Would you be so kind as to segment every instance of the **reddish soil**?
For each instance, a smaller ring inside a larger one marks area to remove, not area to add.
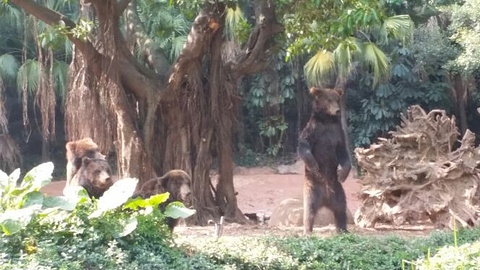
[[[260,212],[271,213],[276,206],[283,200],[289,198],[302,198],[303,180],[304,176],[299,174],[275,174],[273,170],[267,167],[258,167],[260,168],[237,169],[238,173],[234,177],[234,184],[235,188],[238,193],[237,197],[239,208],[245,213],[256,213]],[[347,197],[348,207],[353,214],[361,203],[357,195],[361,187],[359,180],[351,177],[345,181],[344,186]],[[56,181],[41,189],[47,194],[53,196],[61,196],[65,185],[65,181]]]
[[[283,200],[289,198],[302,198],[303,178],[303,174],[276,174],[273,169],[266,167],[261,167],[257,168],[237,168],[234,177],[234,184],[235,188],[238,193],[237,197],[239,208],[245,213],[266,213],[268,216],[278,204]],[[275,228],[260,224],[250,225],[228,224],[224,229],[223,236],[247,235],[251,236],[262,235],[298,235],[302,233],[302,228]],[[424,235],[433,229],[430,225],[420,226],[404,226],[399,229],[395,230],[388,226],[379,226],[375,229],[360,229],[353,225],[349,225],[349,230],[355,233],[366,234],[383,234],[386,232],[407,236]],[[361,204],[357,194],[361,188],[360,180],[350,176],[343,185],[346,193],[348,207],[353,215]],[[180,226],[176,228],[176,232],[183,235],[194,236],[203,236],[212,235],[214,231],[213,225],[205,227],[186,227]],[[62,195],[62,191],[66,181],[56,181],[47,186],[42,189],[45,193],[55,196]],[[320,228],[315,228],[314,234],[324,236],[334,234],[334,226]]]

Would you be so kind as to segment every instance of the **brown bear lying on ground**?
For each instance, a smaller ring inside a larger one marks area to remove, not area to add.
[[[136,192],[134,196],[140,196],[145,199],[155,195],[167,192],[171,193],[168,200],[160,205],[160,209],[164,211],[166,206],[171,202],[175,201],[179,201],[185,204],[186,207],[191,206],[191,178],[185,171],[181,170],[171,170],[161,177],[156,178],[148,180],[147,182],[143,183],[139,190]],[[174,227],[178,224],[179,220],[177,219],[167,218],[166,221],[170,231],[173,231]]]
[[[91,138],[85,138],[85,139],[69,142],[66,145],[67,169],[67,174],[66,189],[73,186],[81,186],[86,189],[90,197],[100,198],[105,191],[113,185],[111,168],[104,156],[99,151],[98,145],[94,143]]]
[[[337,232],[347,232],[346,197],[341,182],[345,181],[350,171],[351,165],[346,146],[344,134],[341,126],[340,113],[340,101],[343,91],[330,89],[321,89],[313,87],[309,90],[315,98],[312,105],[312,113],[311,118],[302,132],[299,139],[298,150],[299,155],[305,163],[304,204],[304,233],[308,234],[312,232],[313,228],[314,219],[318,209],[325,205],[333,211],[336,223]],[[342,167],[337,176],[337,169],[339,164]]]

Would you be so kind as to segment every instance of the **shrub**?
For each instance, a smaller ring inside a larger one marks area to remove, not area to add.
[[[418,260],[414,263],[415,269],[421,270],[426,269],[480,269],[480,241],[476,241],[478,242],[464,244],[458,248],[453,246],[446,246],[439,249],[435,256],[423,258]]]
[[[165,213],[161,212],[157,206],[168,199],[168,193],[156,195],[148,199],[129,199],[134,192],[138,179],[125,179],[118,181],[98,200],[90,199],[84,189],[80,187],[69,190],[67,196],[55,197],[48,197],[39,192],[40,188],[50,182],[53,164],[47,163],[35,168],[26,175],[20,185],[15,185],[20,174],[19,169],[9,176],[0,172],[0,224],[2,231],[0,242],[0,269],[101,269],[112,269],[133,268],[140,269],[169,268],[176,263],[181,263],[185,256],[179,249],[174,248],[169,231],[164,221],[165,216],[174,217],[185,217],[194,213],[182,207],[178,202],[167,206]]]

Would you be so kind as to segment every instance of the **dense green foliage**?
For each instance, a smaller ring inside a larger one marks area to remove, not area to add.
[[[213,240],[183,239],[182,247],[207,257],[217,264],[222,265],[224,269],[402,269],[402,260],[414,260],[425,257],[430,249],[431,255],[435,254],[437,250],[443,246],[453,245],[453,233],[438,231],[426,237],[406,239],[395,236],[378,237],[374,236],[362,236],[351,234],[325,238],[309,237],[296,237],[236,238],[226,237],[217,241]],[[469,243],[476,241],[480,235],[480,229],[462,229],[458,234],[458,244]]]
[[[480,242],[477,241],[473,243],[468,243],[463,245],[459,247],[450,246],[446,246],[440,249],[435,256],[422,259],[414,263],[416,269],[420,270],[427,269],[437,269],[441,270],[454,269],[480,269],[480,260],[479,256],[480,252]]]
[[[443,246],[453,246],[455,237],[451,232],[437,231],[427,237],[411,238],[402,238],[395,236],[363,236],[352,234],[324,238],[291,236],[283,237],[235,237],[225,236],[217,240],[213,238],[180,237],[174,241],[166,230],[161,213],[155,211],[147,215],[139,213],[137,228],[127,235],[121,236],[115,234],[115,228],[123,227],[120,221],[131,215],[130,211],[111,211],[102,215],[100,219],[89,218],[95,203],[90,201],[82,204],[69,214],[63,217],[53,214],[35,220],[19,233],[11,236],[3,236],[0,241],[0,269],[29,269],[33,267],[44,269],[205,269],[402,269],[402,262],[407,261],[414,262],[430,254],[432,263],[440,256],[446,257]],[[457,234],[458,245],[473,243],[480,237],[480,229],[461,229]],[[474,253],[465,247],[459,247],[459,252],[465,251],[469,258],[462,261],[467,265],[474,263],[477,258]],[[416,265],[422,265],[419,260]]]
[[[166,212],[162,213],[157,206],[168,198],[168,194],[160,194],[144,200],[140,198],[129,199],[137,183],[137,179],[124,179],[117,182],[98,200],[91,200],[83,188],[73,188],[66,191],[66,197],[49,197],[39,192],[39,188],[50,182],[53,167],[52,163],[45,163],[29,171],[17,187],[16,180],[21,172],[17,170],[9,176],[1,172],[0,183],[2,192],[0,196],[0,225],[2,229],[0,241],[0,269],[223,269],[402,269],[402,264],[411,263],[422,267],[426,265],[439,266],[445,269],[455,266],[474,267],[478,264],[478,240],[480,236],[480,228],[462,229],[458,232],[435,231],[429,237],[411,238],[402,238],[395,236],[362,236],[353,234],[339,235],[325,238],[289,236],[285,237],[234,237],[226,236],[221,239],[181,237],[174,241],[164,221],[165,216],[174,217],[187,217],[193,213],[177,204],[167,206]]]
[[[0,269],[30,269],[35,266],[44,269],[64,269],[117,268],[126,264],[130,267],[140,264],[142,269],[150,269],[182,262],[174,259],[182,255],[179,251],[171,248],[172,242],[169,231],[164,221],[165,217],[187,217],[195,213],[177,202],[169,204],[163,214],[157,206],[168,199],[169,193],[156,195],[146,199],[136,198],[130,199],[138,181],[137,179],[123,179],[118,181],[98,200],[90,199],[82,187],[74,187],[66,190],[66,196],[56,197],[46,196],[38,190],[50,182],[53,169],[53,163],[45,163],[35,168],[26,174],[18,187],[16,182],[21,172],[17,170],[9,176],[0,171],[0,226],[2,230],[0,244]],[[146,251],[157,252],[158,256],[151,260]],[[141,261],[137,262],[138,257]]]

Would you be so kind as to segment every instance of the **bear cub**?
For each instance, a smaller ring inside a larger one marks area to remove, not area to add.
[[[312,231],[315,216],[319,208],[325,206],[331,209],[334,214],[336,226],[338,232],[347,232],[346,198],[344,190],[341,183],[345,181],[351,169],[351,165],[343,131],[341,124],[340,111],[340,104],[343,90],[323,89],[312,87],[309,92],[315,97],[312,103],[312,113],[308,123],[300,135],[298,145],[298,153],[300,157],[305,163],[304,200],[304,233],[309,235]],[[337,172],[338,165],[342,168]]]
[[[187,207],[191,206],[192,202],[191,189],[191,178],[184,170],[171,170],[161,177],[151,179],[141,185],[140,189],[136,191],[133,197],[140,196],[145,199],[158,194],[169,192],[170,194],[168,200],[160,205],[160,209],[164,211],[166,206],[170,203],[176,201],[180,201]],[[177,219],[167,218],[166,221],[170,231],[173,231],[174,227],[178,225],[179,220]]]

